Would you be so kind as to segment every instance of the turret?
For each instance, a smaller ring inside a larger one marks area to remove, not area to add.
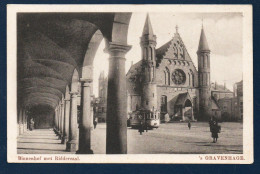
[[[147,15],[146,18],[145,24],[144,26],[140,44],[142,49],[142,59],[145,66],[142,68],[145,68],[145,82],[154,82],[155,80],[155,75],[156,59],[155,54],[156,40],[156,36],[154,35],[150,19],[149,15]]]
[[[199,91],[199,105],[200,119],[209,119],[207,118],[211,116],[211,100],[210,81],[210,50],[207,41],[205,33],[203,28],[202,26],[199,44],[197,53],[198,59],[198,77],[199,85],[198,83]]]
[[[142,108],[145,109],[153,111],[157,110],[157,104],[156,100],[157,96],[156,79],[156,56],[155,52],[156,42],[156,36],[154,35],[149,15],[147,15],[142,35],[140,39],[141,39],[140,43],[142,51],[142,72],[143,76],[142,85],[142,94],[141,98]]]

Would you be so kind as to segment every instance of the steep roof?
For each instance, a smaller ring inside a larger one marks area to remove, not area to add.
[[[171,44],[172,40],[169,41],[157,49],[156,50],[156,56],[158,59],[162,59],[165,54],[169,48]]]
[[[154,35],[153,32],[153,31],[150,19],[149,14],[147,14],[145,24],[144,26],[142,35]]]
[[[156,62],[158,67],[159,65],[164,58],[167,58],[186,61],[191,62],[192,62],[193,65],[196,72],[196,69],[192,60],[181,37],[179,33],[177,31],[174,35],[174,37],[169,41],[154,51],[156,51]]]
[[[210,50],[208,44],[205,33],[203,28],[202,27],[201,32],[200,39],[198,49],[198,51],[209,51]]]
[[[140,95],[140,84],[137,83],[140,83],[140,79],[141,73],[140,73],[142,61],[141,59],[140,61],[132,65],[126,75],[127,90],[130,95]]]
[[[218,104],[218,103],[212,95],[211,97],[212,105],[211,109],[214,110],[219,110],[220,108]]]
[[[184,106],[187,99],[189,99],[191,102],[191,99],[188,92],[184,93],[179,94],[177,99],[175,105],[179,105]]]

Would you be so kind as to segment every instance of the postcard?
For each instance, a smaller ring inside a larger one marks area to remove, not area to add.
[[[150,163],[235,164],[252,164],[254,160],[253,153],[253,85],[252,6],[248,5],[81,5],[20,5],[8,4],[7,9],[7,117],[8,141],[7,158],[9,163]]]

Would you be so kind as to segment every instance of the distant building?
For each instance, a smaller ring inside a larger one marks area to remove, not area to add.
[[[98,118],[98,121],[101,122],[106,122],[106,118],[107,104],[107,77],[105,77],[104,72],[102,72],[99,77],[98,86],[98,99],[96,99],[97,108],[95,113]]]
[[[156,35],[154,35],[150,19],[149,18],[149,14],[146,19],[140,43],[142,51],[142,60],[131,66],[131,67],[127,74],[128,113],[140,108],[160,112],[162,120],[167,112],[171,118],[182,120],[209,120],[212,115],[220,119],[221,112],[216,100],[213,97],[211,92],[210,73],[210,52],[205,33],[202,27],[197,53],[198,59],[198,70],[195,66],[178,31],[178,27],[176,27],[176,32],[170,41],[156,49]]]
[[[234,84],[234,96],[236,103],[236,111],[237,119],[239,120],[243,120],[243,80],[241,80],[241,81]]]
[[[156,37],[154,34],[149,16],[147,16],[144,27],[140,43],[142,50],[142,60],[132,65],[126,75],[127,93],[127,108],[128,114],[141,108],[161,113],[161,119],[164,119],[164,115],[168,113],[172,119],[181,120],[208,120],[212,116],[220,120],[227,121],[237,120],[238,110],[236,104],[238,100],[242,101],[241,97],[234,99],[234,93],[225,87],[225,85],[219,85],[216,83],[210,83],[210,52],[203,27],[202,29],[197,53],[198,57],[198,71],[196,68],[178,32],[178,27],[176,27],[176,32],[173,38],[168,42],[156,49]],[[104,71],[99,76],[99,100],[97,114],[100,121],[106,121],[107,77],[104,76]],[[240,89],[240,85],[236,86]]]

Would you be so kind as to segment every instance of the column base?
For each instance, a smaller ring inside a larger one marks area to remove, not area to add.
[[[22,135],[24,131],[23,125],[20,125],[19,128],[19,135]]]
[[[70,141],[66,143],[66,150],[70,152],[76,152],[77,150],[77,145],[76,141]]]
[[[61,140],[61,144],[66,144],[68,140],[69,139],[65,136],[63,136]]]
[[[82,149],[84,150],[79,150],[75,153],[78,154],[94,154],[93,151],[94,150],[88,149]]]

